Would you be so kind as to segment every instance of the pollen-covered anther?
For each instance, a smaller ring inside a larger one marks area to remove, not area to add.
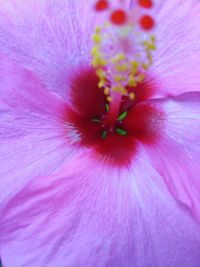
[[[117,74],[114,78],[116,82],[121,82],[126,80],[126,77],[118,75]]]
[[[128,70],[128,66],[125,64],[119,65],[121,64],[117,64],[115,65],[116,71],[121,72],[126,72]]]
[[[132,75],[129,75],[128,84],[129,87],[135,87],[137,84],[136,80],[134,76],[135,75],[130,74]]]
[[[112,98],[113,97],[109,96],[106,98],[108,102],[112,102]]]
[[[129,95],[130,99],[133,100],[135,99],[135,93],[131,92]]]
[[[110,91],[111,90],[107,87],[105,87],[104,89],[104,93],[107,97],[109,95]]]
[[[115,63],[119,63],[124,60],[125,60],[126,57],[124,53],[120,53],[118,54],[114,57],[111,59],[111,62],[115,64]]]

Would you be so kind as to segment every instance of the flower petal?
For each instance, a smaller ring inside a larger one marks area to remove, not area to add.
[[[45,177],[39,177],[35,179],[14,198],[9,202],[1,216],[1,227],[0,231],[1,253],[4,266],[27,267],[45,266],[52,267],[58,266],[63,267],[67,266],[74,267],[110,267],[169,266],[173,267],[182,266],[192,267],[199,266],[200,262],[199,248],[200,244],[200,228],[184,209],[175,202],[168,192],[160,176],[150,165],[142,152],[131,168],[121,171],[103,166],[91,158],[86,153],[69,161],[65,169],[58,175]]]
[[[88,44],[91,32],[94,25],[94,15],[90,15],[91,6],[92,0],[83,1],[73,0],[66,1],[58,0],[59,1],[48,0],[42,1],[38,0],[34,1],[30,0],[25,3],[23,0],[16,1],[9,0],[1,2],[0,7],[0,33],[1,37],[0,44],[1,51],[5,53],[33,71],[35,71],[51,90],[58,92],[62,95],[66,95],[66,91],[68,86],[68,79],[67,75],[70,67],[78,63],[81,58],[85,57],[85,53],[89,57],[89,48]]]
[[[1,165],[0,174],[1,179],[0,186],[0,203],[13,194],[32,178],[38,175],[50,173],[59,166],[69,153],[70,149],[65,139],[64,131],[68,129],[63,120],[66,104],[56,95],[51,93],[43,88],[40,83],[33,74],[4,57],[0,56],[1,63],[0,66],[0,79],[1,81],[0,88],[0,167]]]
[[[88,62],[90,55],[90,51],[92,44],[92,36],[95,25],[105,16],[99,15],[93,11],[95,0],[69,0],[65,1],[61,0],[53,1],[55,0],[29,0],[25,4],[23,0],[9,0],[0,2],[0,50],[39,75],[40,79],[44,82],[47,87],[65,97],[69,86],[69,77],[71,68],[83,61]]]
[[[152,105],[156,108],[162,111],[165,115],[165,122],[163,123],[164,127],[160,133],[160,139],[156,146],[150,146],[146,147],[149,154],[149,159],[157,170],[163,177],[170,191],[174,197],[188,208],[189,210],[196,218],[200,223],[200,178],[199,180],[200,167],[200,93],[187,93],[177,97],[172,97],[165,100],[158,100],[152,101]]]
[[[155,34],[157,39],[157,49],[154,56],[154,62],[151,70],[157,81],[160,89],[158,93],[162,96],[171,95],[177,95],[185,92],[194,91],[200,91],[199,82],[200,84],[200,64],[199,60],[200,56],[200,29],[199,25],[200,17],[200,2],[195,0],[175,0],[177,1],[169,0],[164,1],[160,0],[155,0],[155,17],[157,25],[155,30]]]

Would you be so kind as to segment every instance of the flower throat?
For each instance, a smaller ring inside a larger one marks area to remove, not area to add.
[[[69,112],[68,121],[74,130],[73,136],[76,137],[76,144],[92,149],[99,156],[117,165],[126,165],[131,161],[132,155],[136,149],[137,140],[147,143],[154,142],[155,132],[149,128],[149,122],[151,117],[156,111],[149,105],[141,104],[152,96],[154,89],[147,81],[148,71],[153,62],[153,52],[156,48],[155,37],[152,33],[155,24],[153,18],[150,14],[153,5],[151,0],[139,0],[137,5],[132,9],[127,9],[122,1],[115,2],[116,6],[112,6],[110,1],[104,0],[100,0],[96,2],[95,8],[96,12],[106,18],[102,25],[97,26],[93,35],[93,46],[91,52],[91,67],[81,68],[72,81],[72,87],[71,94],[72,106]],[[74,144],[74,137],[72,141]]]

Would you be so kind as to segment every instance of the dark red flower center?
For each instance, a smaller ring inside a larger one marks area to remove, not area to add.
[[[70,97],[71,104],[67,112],[67,116],[66,120],[71,124],[73,133],[68,136],[75,145],[91,148],[96,156],[100,159],[104,160],[108,163],[115,165],[122,166],[130,164],[137,149],[138,142],[142,142],[146,144],[153,144],[156,140],[158,129],[158,125],[154,122],[152,124],[152,118],[161,116],[160,112],[149,104],[145,103],[145,100],[148,100],[154,92],[154,88],[145,81],[136,87],[132,88],[127,88],[129,92],[135,92],[135,100],[130,100],[130,98],[125,96],[121,96],[116,107],[112,105],[107,101],[102,89],[98,89],[98,79],[93,69],[81,69],[80,73],[76,74],[72,82]]]

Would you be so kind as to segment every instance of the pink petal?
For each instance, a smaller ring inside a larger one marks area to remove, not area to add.
[[[66,105],[63,100],[45,90],[30,71],[25,70],[4,57],[0,55],[0,78],[1,82],[0,87],[1,94],[0,95],[0,167],[0,175],[1,179],[0,186],[0,203],[4,200],[11,196],[33,177],[44,174],[51,173],[60,165],[69,154],[70,150],[64,132],[67,128],[63,121]]]
[[[180,0],[164,0],[166,1],[159,0],[155,0],[155,16],[156,24],[155,35],[157,39],[157,49],[154,56],[154,62],[150,72],[156,77],[160,90],[160,96],[173,95],[177,95],[185,92],[194,91],[199,91],[200,77],[200,32],[199,22],[200,20],[200,2],[195,0],[186,0],[188,1]]]
[[[5,53],[33,71],[43,80],[47,87],[65,97],[69,85],[69,81],[68,77],[72,67],[77,66],[80,62],[89,60],[92,41],[91,37],[94,31],[94,27],[102,18],[102,14],[98,15],[93,8],[95,0],[69,0],[65,1],[61,0],[53,1],[55,0],[28,0],[25,4],[23,0],[9,0],[0,2],[0,50]]]
[[[66,90],[68,87],[68,76],[69,69],[83,59],[86,60],[90,54],[88,43],[91,37],[90,35],[94,27],[94,15],[91,14],[92,6],[92,0],[81,1],[77,0],[58,1],[46,0],[42,1],[38,0],[24,2],[23,0],[9,0],[0,2],[0,36],[1,34],[0,47],[1,51],[5,53],[33,71],[43,80],[48,87],[54,91],[58,92],[62,95],[66,95]]]
[[[65,168],[59,175],[40,177],[34,180],[8,203],[1,215],[1,223],[0,234],[2,262],[5,267],[13,266],[18,267],[54,266],[64,267],[68,266],[73,267],[109,267],[170,266],[174,267],[181,266],[194,267],[200,264],[199,248],[200,244],[200,228],[182,207],[175,202],[168,192],[160,175],[151,166],[142,150],[130,170],[125,169],[120,172],[116,169],[111,169],[90,158],[87,154],[83,154],[68,162]]]
[[[161,138],[156,146],[146,147],[149,154],[149,159],[153,165],[164,179],[166,184],[173,196],[187,208],[196,219],[200,222],[200,181],[199,177],[200,169],[200,111],[200,93],[187,93],[178,97],[170,98],[166,100],[158,100],[152,101],[154,107],[160,109],[165,113],[166,119],[161,134]]]

